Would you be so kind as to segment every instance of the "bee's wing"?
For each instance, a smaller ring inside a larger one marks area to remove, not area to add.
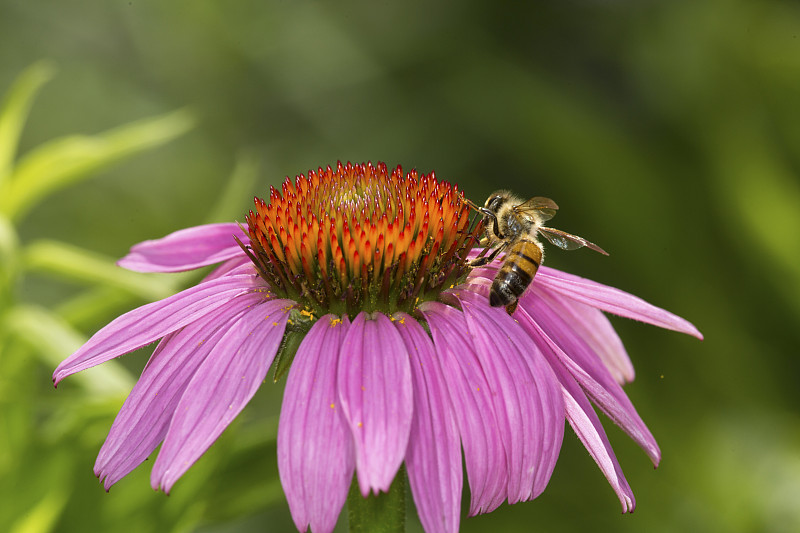
[[[538,213],[542,221],[547,221],[554,217],[558,208],[558,206],[552,199],[544,197],[534,197],[518,205],[514,206],[514,210],[519,213],[534,211]]]
[[[605,255],[609,255],[602,248],[581,237],[559,230],[547,227],[539,227],[538,232],[553,244],[565,250],[574,250],[583,247],[587,247]]]

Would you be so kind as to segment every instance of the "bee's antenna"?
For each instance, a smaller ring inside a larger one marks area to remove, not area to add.
[[[461,201],[467,205],[472,209],[484,216],[487,216],[492,218],[496,218],[494,213],[484,207],[480,206],[476,204],[466,197],[462,197]]]
[[[462,197],[461,199],[463,203],[464,203],[474,210],[480,213],[485,214],[483,211],[483,208],[479,206],[466,197]]]

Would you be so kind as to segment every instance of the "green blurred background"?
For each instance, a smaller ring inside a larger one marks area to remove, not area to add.
[[[587,252],[550,251],[547,264],[625,289],[693,321],[707,337],[704,341],[615,318],[638,373],[626,390],[662,446],[663,460],[657,471],[623,433],[608,423],[610,437],[639,504],[634,515],[621,515],[616,497],[570,429],[550,486],[538,500],[462,521],[462,531],[800,531],[800,390],[797,386],[800,304],[800,8],[796,2],[773,0],[579,0],[530,3],[524,7],[484,2],[403,3],[375,2],[48,1],[0,0],[0,92],[5,93],[5,122],[0,123],[0,213],[0,531],[18,533],[93,531],[289,531],[293,526],[277,480],[274,438],[282,386],[266,384],[240,418],[167,497],[149,488],[150,461],[105,494],[91,472],[95,456],[120,405],[148,356],[142,352],[66,380],[56,392],[49,383],[52,369],[91,333],[121,312],[179,289],[197,277],[128,275],[111,266],[134,243],[192,225],[243,218],[253,198],[288,176],[343,160],[397,163],[459,183],[476,202],[501,185],[526,196],[551,196],[562,206],[554,226],[587,237],[612,252],[609,258]],[[13,192],[8,180],[23,175],[29,184]],[[413,507],[408,531],[420,531]]]

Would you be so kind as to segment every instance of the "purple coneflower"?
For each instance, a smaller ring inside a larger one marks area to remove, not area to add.
[[[535,499],[546,487],[559,454],[566,418],[618,495],[624,512],[634,510],[634,498],[591,403],[599,407],[658,463],[660,448],[620,386],[634,378],[632,364],[604,311],[703,338],[690,323],[622,291],[542,266],[513,315],[488,305],[488,290],[499,263],[471,269],[467,261],[477,237],[459,189],[430,175],[349,163],[285,181],[280,191],[273,188],[268,202],[257,198],[245,232],[238,224],[216,224],[180,230],[159,240],[140,243],[118,264],[142,272],[176,272],[221,263],[204,281],[171,297],[138,308],[109,323],[54,371],[55,381],[161,339],[115,421],[96,461],[95,472],[107,489],[140,464],[161,444],[151,475],[152,487],[167,491],[209,447],[256,393],[274,362],[278,376],[289,369],[278,429],[278,460],[280,476],[295,524],[302,531],[327,532],[334,528],[354,476],[362,496],[387,491],[404,463],[421,522],[427,532],[458,531],[462,486],[462,448],[471,495],[470,514],[490,512],[505,501],[513,503]]]

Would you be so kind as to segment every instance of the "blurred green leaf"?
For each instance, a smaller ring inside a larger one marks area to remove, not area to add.
[[[713,175],[719,200],[729,222],[725,226],[736,240],[746,237],[748,254],[747,260],[757,260],[758,267],[773,274],[765,277],[794,309],[796,314],[800,316],[800,235],[800,188],[797,177],[797,172],[790,159],[766,140],[767,134],[760,118],[743,112],[731,118],[730,122],[720,121],[712,137],[717,145],[709,153],[717,170]]]
[[[17,270],[17,256],[18,238],[15,229],[9,220],[0,214],[0,310],[4,305],[8,305],[10,297],[10,289]]]
[[[123,158],[165,143],[186,132],[194,125],[194,119],[187,110],[179,110],[155,117],[141,120],[116,128],[95,136],[76,135],[53,140],[32,150],[22,157],[8,180],[0,186],[0,211],[16,221],[31,207],[45,196],[59,189],[87,178],[94,172]]]
[[[54,308],[54,312],[74,327],[81,330],[94,326],[99,320],[120,314],[130,307],[132,296],[130,291],[115,287],[104,286],[90,288],[58,305]]]
[[[206,223],[228,222],[238,214],[242,217],[242,207],[243,199],[251,199],[258,174],[259,168],[257,154],[252,150],[243,150],[238,154],[234,169],[222,194],[207,217]]]
[[[15,524],[11,528],[10,533],[46,533],[53,530],[55,524],[68,500],[65,488],[59,485],[53,486],[46,496],[39,501],[37,505],[27,513]]]
[[[17,79],[8,92],[0,109],[0,185],[10,172],[21,132],[24,126],[32,102],[41,87],[52,78],[54,71],[53,65],[47,61],[40,61],[27,68]]]
[[[4,325],[11,334],[34,349],[48,367],[54,369],[65,358],[85,343],[86,338],[61,319],[45,309],[34,306],[26,306],[20,305],[10,310],[5,316]],[[127,394],[133,386],[134,380],[128,371],[117,362],[112,360],[86,371],[77,374],[71,378],[93,394],[100,396]]]
[[[76,441],[59,441],[60,446],[54,449],[47,449],[39,439],[39,434],[33,432],[23,448],[15,454],[16,470],[9,471],[3,479],[8,481],[7,486],[0,485],[0,497],[4,503],[0,512],[0,527],[4,533],[43,533],[55,530],[74,490],[75,483],[74,466],[66,449],[72,446]]]
[[[162,299],[173,294],[181,276],[160,276],[129,271],[115,265],[112,259],[62,242],[43,240],[32,243],[25,248],[23,253],[24,265],[27,269],[51,273],[63,278],[77,280],[92,284],[100,284],[121,289],[147,300],[155,300]]]
[[[740,217],[741,229],[748,231],[752,243],[758,243],[793,279],[793,284],[800,290],[800,232],[800,186],[798,186],[797,175],[778,157],[774,156],[770,158],[762,146],[757,148],[751,144],[748,149],[737,152],[748,156],[731,157],[730,173],[720,188],[728,190],[734,203],[732,212]]]

